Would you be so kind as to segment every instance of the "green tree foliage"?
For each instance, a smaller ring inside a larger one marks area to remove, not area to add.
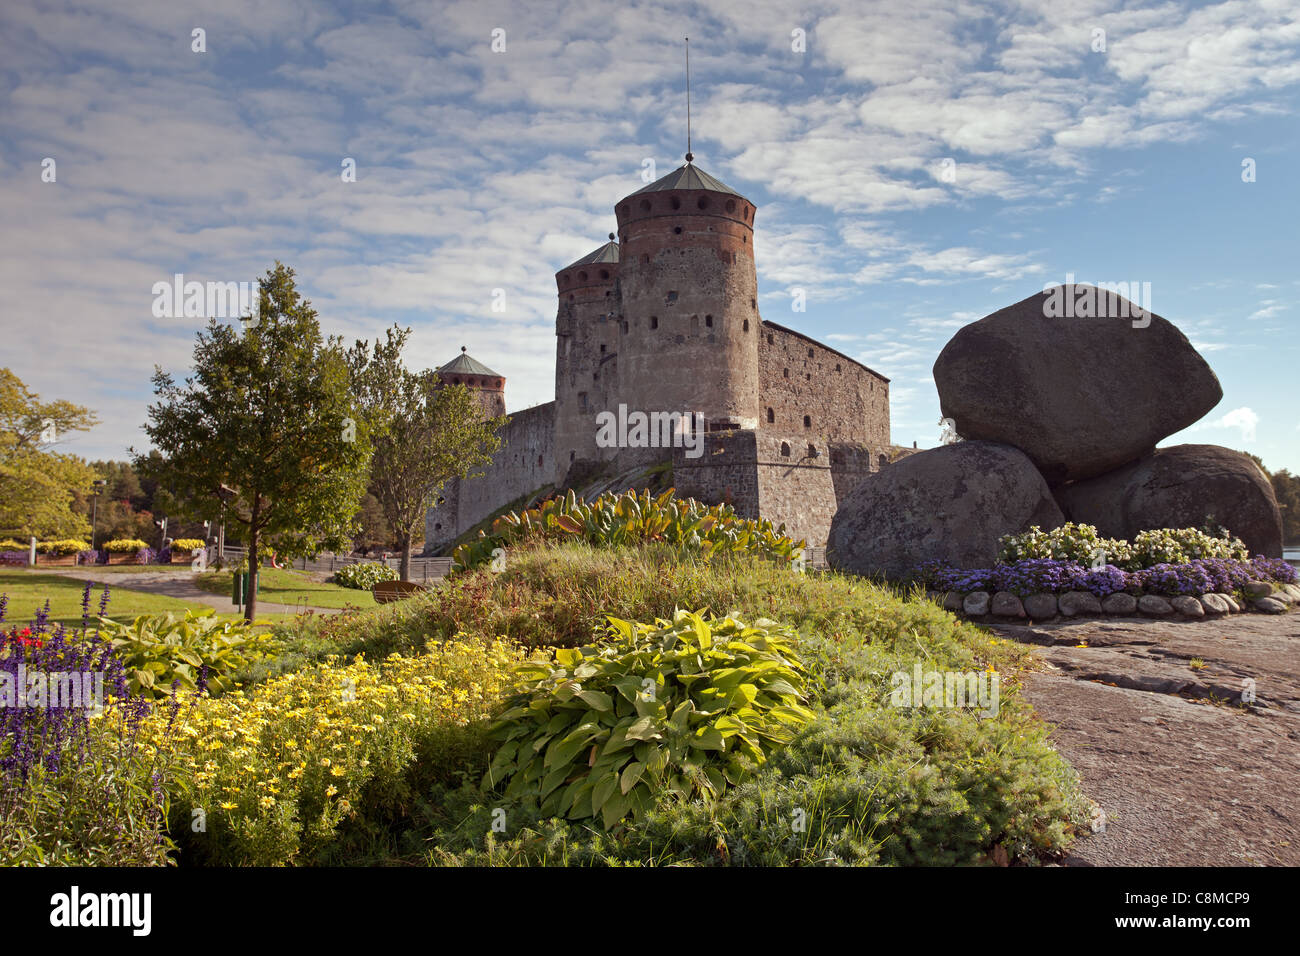
[[[395,326],[387,331],[386,341],[358,342],[346,353],[352,385],[364,415],[374,448],[368,488],[380,505],[401,556],[400,579],[409,580],[412,543],[421,532],[426,514],[449,479],[467,476],[490,461],[500,442],[495,433],[507,418],[484,419],[466,387],[442,385],[431,370],[415,374],[405,368],[400,355],[411,331]]]
[[[1283,526],[1283,543],[1289,546],[1300,545],[1300,475],[1292,475],[1287,468],[1274,472],[1270,472],[1260,457],[1248,452],[1242,452],[1255,461],[1270,479],[1280,508]]]
[[[66,401],[43,402],[10,369],[0,369],[0,536],[51,538],[87,537],[90,525],[82,515],[82,502],[89,493],[94,474],[81,458],[51,450],[66,433],[87,430],[99,422],[92,410]]]
[[[150,406],[146,431],[162,457],[134,456],[135,467],[194,514],[217,519],[225,495],[224,518],[242,527],[251,573],[256,577],[265,545],[270,542],[279,556],[296,557],[345,546],[351,537],[357,502],[363,493],[370,453],[366,430],[350,393],[344,350],[338,337],[323,338],[315,309],[296,290],[293,271],[278,262],[260,282],[259,317],[241,330],[212,321],[199,335],[194,354],[194,374],[181,386],[159,367],[153,376],[157,403]],[[256,619],[255,587],[246,608],[247,621]]]

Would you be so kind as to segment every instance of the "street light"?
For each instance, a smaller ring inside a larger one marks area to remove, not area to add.
[[[107,480],[103,479],[99,479],[92,482],[93,487],[92,506],[92,533],[91,550],[95,550],[96,527],[97,521],[97,500],[102,490],[107,484]]]

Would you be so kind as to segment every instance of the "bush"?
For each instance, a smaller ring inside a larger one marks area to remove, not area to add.
[[[107,643],[85,629],[71,634],[59,626],[49,630],[40,614],[32,627],[0,633],[0,669],[9,687],[29,687],[36,681],[49,689],[69,674],[83,675],[81,699],[47,698],[43,706],[0,707],[0,865],[133,866],[165,864],[170,844],[164,834],[166,785],[171,782],[170,760],[139,744],[138,733],[145,718],[152,715],[163,728],[177,718],[179,699],[156,713],[146,701],[128,698],[121,666]],[[102,712],[95,714],[94,677],[99,677]],[[19,667],[24,668],[26,681],[20,681]]]
[[[202,539],[186,538],[179,538],[173,540],[171,544],[171,550],[178,552],[192,553],[195,549],[205,548],[205,543]]]
[[[200,678],[205,678],[207,689],[217,694],[232,690],[232,675],[259,659],[271,643],[270,635],[261,629],[268,624],[264,621],[249,622],[220,619],[214,609],[197,612],[188,609],[182,620],[174,614],[137,616],[129,625],[100,618],[100,628],[125,666],[126,680],[130,693],[150,698],[170,695],[177,690],[194,691],[199,689]]]
[[[724,553],[750,553],[768,557],[788,565],[803,549],[804,541],[795,542],[785,535],[784,524],[777,529],[766,519],[753,520],[738,517],[730,505],[707,506],[693,499],[674,499],[673,488],[653,498],[649,491],[605,494],[589,503],[577,499],[572,489],[564,497],[551,499],[520,514],[513,512],[494,521],[490,535],[480,531],[480,538],[457,547],[453,554],[457,568],[466,569],[486,564],[497,551],[527,540],[584,540],[598,547],[624,546],[653,541],[664,542],[681,550],[706,557]]]
[[[59,556],[73,555],[90,548],[89,543],[81,540],[71,539],[51,541],[39,542],[37,546],[38,553]]]
[[[748,779],[774,748],[788,741],[796,728],[814,716],[803,705],[801,667],[793,650],[794,634],[768,620],[749,626],[730,618],[717,620],[682,611],[670,622],[659,620],[654,627],[610,618],[611,643],[556,651],[554,661],[528,661],[515,669],[524,682],[492,733],[504,742],[492,762],[484,785],[503,784],[506,800],[540,799],[540,813],[578,820],[595,816],[608,830],[630,814],[640,817],[654,806],[657,795],[670,794],[683,801],[716,799],[726,788]]]
[[[103,549],[112,553],[128,553],[137,552],[148,547],[145,541],[137,539],[114,539],[103,543]]]
[[[407,810],[432,786],[457,782],[457,769],[485,765],[490,746],[482,735],[509,679],[508,666],[520,653],[504,642],[455,641],[442,644],[423,657],[393,657],[378,665],[359,660],[345,666],[328,663],[275,678],[252,689],[201,701],[171,734],[156,720],[147,728],[151,745],[174,756],[183,776],[173,801],[172,828],[186,862],[226,865],[277,865],[331,861],[342,831],[363,831]],[[206,809],[206,832],[193,833],[190,825],[192,808]]]
[[[29,544],[18,541],[15,539],[10,538],[8,539],[0,540],[0,551],[22,551],[26,552],[29,548]]]
[[[399,579],[398,572],[385,564],[373,562],[365,562],[347,565],[335,572],[334,581],[341,586],[355,589],[370,590],[378,583],[388,581],[395,581]]]
[[[1092,525],[1069,523],[1046,532],[1035,526],[1023,534],[1002,536],[997,563],[1010,565],[1033,559],[1062,561],[1091,565],[1099,555],[1104,563],[1130,572],[1162,564],[1185,564],[1191,560],[1212,558],[1249,561],[1249,553],[1242,542],[1225,531],[1215,534],[1191,528],[1140,531],[1131,542],[1102,537]]]

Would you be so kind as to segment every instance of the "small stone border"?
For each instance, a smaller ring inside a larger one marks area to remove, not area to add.
[[[948,610],[972,618],[994,618],[1004,620],[1027,619],[1037,621],[1093,615],[1138,616],[1194,620],[1247,612],[1279,614],[1300,603],[1300,586],[1292,584],[1275,585],[1265,581],[1249,581],[1245,589],[1246,599],[1230,594],[1212,593],[1171,597],[1160,594],[1119,592],[1100,598],[1088,591],[1069,591],[1061,593],[1037,593],[1022,598],[1011,592],[974,591],[969,593],[928,591],[928,597]]]

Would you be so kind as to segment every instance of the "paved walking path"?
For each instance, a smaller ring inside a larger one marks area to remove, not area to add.
[[[78,580],[171,597],[193,604],[199,604],[215,608],[224,613],[237,613],[239,609],[232,603],[229,595],[219,595],[201,589],[191,581],[194,572],[174,571],[127,573],[96,572],[92,569],[69,570],[50,568],[41,571]],[[304,611],[311,611],[321,614],[338,614],[341,609],[269,602],[259,598],[257,608],[259,614],[281,613],[292,614]]]
[[[1117,866],[1300,866],[1300,611],[1281,615],[1246,614],[1199,622],[1098,619],[1032,626],[998,626],[993,629],[1007,637],[1033,645],[1048,667],[1026,679],[1027,698],[1046,721],[1056,725],[1054,744],[1081,774],[1085,791],[1106,813],[1105,829],[1079,842],[1063,864]],[[1254,704],[1241,701],[1247,687],[1255,694]]]

